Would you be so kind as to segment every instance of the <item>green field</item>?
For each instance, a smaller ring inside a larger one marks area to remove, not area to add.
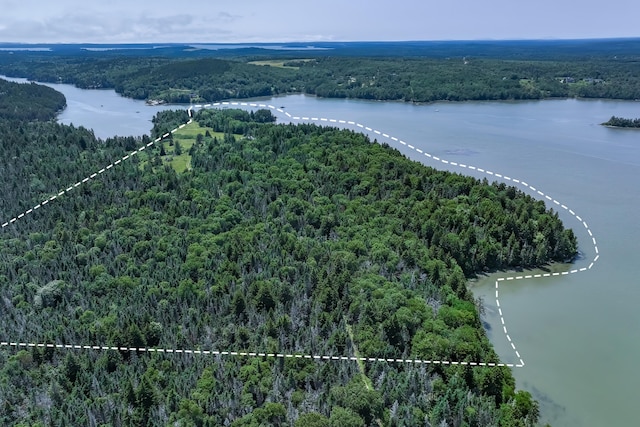
[[[296,66],[289,66],[284,64],[296,61],[302,61],[306,62],[314,60],[312,59],[296,59],[292,60],[288,59],[286,60],[266,60],[252,61],[247,64],[257,65],[268,66],[279,68],[292,69],[300,69]]]
[[[211,128],[201,126],[196,122],[192,122],[187,125],[173,134],[173,144],[168,140],[163,141],[166,155],[162,157],[163,163],[171,165],[176,172],[180,173],[191,168],[191,156],[189,152],[191,148],[195,143],[198,135],[206,136],[207,130],[212,138],[216,136],[219,140],[224,138],[224,133],[220,132],[216,132]],[[175,152],[178,144],[182,152],[178,156]]]
[[[211,138],[216,137],[220,139],[224,138],[224,133],[216,132],[211,128],[201,126],[196,122],[192,122],[172,134],[172,140],[166,139],[158,143],[157,147],[163,146],[165,154],[161,156],[163,164],[169,164],[176,172],[180,173],[191,169],[191,156],[189,152],[192,147],[196,142],[198,135],[206,136],[207,130]],[[148,154],[139,164],[139,168],[144,169],[149,160]],[[176,154],[176,146],[180,146],[181,154]]]

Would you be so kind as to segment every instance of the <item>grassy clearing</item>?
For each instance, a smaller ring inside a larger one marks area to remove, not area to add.
[[[519,82],[522,87],[527,88],[532,90],[535,89],[535,86],[533,81],[528,79],[520,79]]]
[[[171,164],[171,165],[178,173],[182,172],[191,168],[191,156],[187,153],[183,153],[179,155],[172,155],[168,156],[168,159],[164,160]]]
[[[173,135],[173,144],[171,145],[169,141],[163,141],[166,154],[166,156],[163,156],[163,162],[169,164],[179,173],[191,169],[191,157],[189,151],[196,141],[196,139],[199,134],[204,137],[208,130],[212,137],[216,136],[220,138],[224,136],[223,133],[215,132],[210,128],[200,126],[198,122],[192,122],[183,128],[176,131]],[[177,155],[176,150],[177,145],[181,147],[181,153]]]
[[[274,67],[278,68],[293,69],[297,70],[300,67],[292,66],[288,66],[284,64],[293,61],[297,61],[306,62],[314,60],[312,59],[288,59],[286,60],[264,60],[254,61],[248,62],[248,64],[259,65],[265,66],[265,65]]]
[[[201,126],[196,122],[192,122],[183,128],[176,131],[173,135],[173,141],[164,140],[161,144],[163,144],[165,155],[161,156],[163,164],[168,164],[172,166],[176,172],[180,173],[185,171],[191,169],[191,156],[189,152],[192,147],[196,142],[197,137],[200,133],[204,138],[208,130],[211,138],[216,137],[220,139],[224,138],[224,133],[216,132],[211,128]],[[143,169],[149,160],[149,156],[139,163],[139,169]],[[181,148],[181,153],[177,155],[176,150],[177,146]],[[160,143],[158,143],[157,147],[160,147]]]
[[[278,68],[295,69],[299,69],[299,67],[285,66],[284,63],[290,61],[266,60],[263,60],[259,61],[254,61],[248,62],[248,64],[264,66],[270,66]]]

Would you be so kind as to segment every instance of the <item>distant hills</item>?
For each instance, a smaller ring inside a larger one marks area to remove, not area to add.
[[[392,41],[340,42],[256,43],[174,43],[122,44],[39,44],[0,43],[0,51],[10,51],[16,53],[28,51],[48,51],[60,54],[73,54],[84,53],[88,55],[110,53],[140,55],[192,57],[204,55],[211,56],[213,50],[216,56],[245,56],[249,54],[289,57],[293,54],[303,51],[313,51],[315,56],[327,55],[336,56],[397,56],[436,57],[441,58],[461,56],[513,59],[525,58],[536,59],[586,58],[605,55],[613,57],[618,56],[638,56],[640,51],[640,38],[621,38],[616,39],[510,40],[442,41]]]

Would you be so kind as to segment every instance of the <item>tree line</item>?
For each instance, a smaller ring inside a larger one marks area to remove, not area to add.
[[[176,103],[213,102],[225,99],[280,95],[290,93],[304,93],[323,97],[392,100],[411,102],[542,99],[560,97],[631,99],[640,99],[640,80],[637,76],[638,59],[627,57],[612,60],[609,56],[546,59],[534,58],[505,59],[466,57],[432,58],[424,57],[382,57],[307,55],[304,60],[283,60],[287,68],[247,63],[255,56],[240,56],[234,59],[133,56],[106,55],[102,57],[30,54],[10,55],[0,53],[0,72],[46,82],[65,82],[84,88],[112,88],[127,97]]]
[[[0,118],[18,120],[50,120],[54,118],[56,114],[66,107],[66,100],[63,94],[49,87],[32,83],[27,83],[21,84],[4,80],[0,78]]]
[[[601,124],[607,126],[615,127],[630,128],[640,128],[640,118],[633,119],[629,119],[615,116],[613,116],[607,121]]]

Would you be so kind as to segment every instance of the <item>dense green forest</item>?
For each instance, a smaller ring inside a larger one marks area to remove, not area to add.
[[[56,114],[66,106],[66,100],[64,95],[46,86],[31,83],[25,84],[19,84],[0,79],[0,118],[8,119],[27,120],[49,120],[54,118]]]
[[[632,119],[628,119],[620,117],[613,116],[606,122],[602,123],[602,125],[614,127],[631,128],[640,128],[640,118]]]
[[[300,66],[301,72],[308,76],[305,92],[325,97],[341,97],[418,102],[438,101],[539,99],[553,97],[568,97],[636,99],[640,97],[640,79],[630,78],[638,63],[621,61],[617,62],[600,60],[570,61],[538,61],[524,60],[514,61],[466,58],[432,59],[399,58],[381,59],[346,58],[325,58],[314,61],[288,62],[284,64]]]
[[[296,57],[270,59],[263,54],[222,59],[209,57],[187,58],[182,57],[113,55],[94,56],[59,54],[0,54],[0,73],[46,82],[61,82],[74,84],[82,88],[112,88],[124,96],[140,99],[182,103],[277,95],[289,93],[305,93],[324,97],[406,101],[411,102],[539,99],[557,97],[640,99],[640,78],[637,72],[639,61],[637,57],[612,58],[604,55],[592,57],[542,59],[522,57],[515,59],[464,57],[350,57],[300,53]]]
[[[3,229],[0,235],[0,341],[273,352],[498,363],[480,323],[478,309],[465,285],[468,277],[482,271],[536,265],[571,259],[576,253],[576,238],[544,204],[511,187],[425,167],[355,132],[311,125],[274,125],[270,111],[252,112],[203,110],[194,119],[208,130],[196,137],[188,151],[191,167],[178,174],[162,153],[177,148],[172,136]],[[509,368],[317,361],[313,360],[153,354],[147,352],[0,348],[0,418],[2,425],[17,425],[348,426],[382,425],[531,426],[538,420],[537,404],[525,391],[516,391]],[[9,219],[150,141],[149,136],[97,140],[89,130],[47,122],[0,119],[0,176],[3,183],[0,216]],[[154,136],[188,119],[184,111],[163,113],[154,120]]]
[[[118,58],[98,58],[90,59],[74,57],[36,58],[26,57],[24,61],[1,61],[0,72],[12,76],[21,75],[37,81],[70,83],[82,88],[112,88],[122,95],[137,99],[152,99],[175,103],[188,103],[191,99],[215,100],[264,96],[297,90],[301,83],[297,75],[290,70],[255,66],[243,62],[206,58],[195,60],[180,60],[165,58]]]

